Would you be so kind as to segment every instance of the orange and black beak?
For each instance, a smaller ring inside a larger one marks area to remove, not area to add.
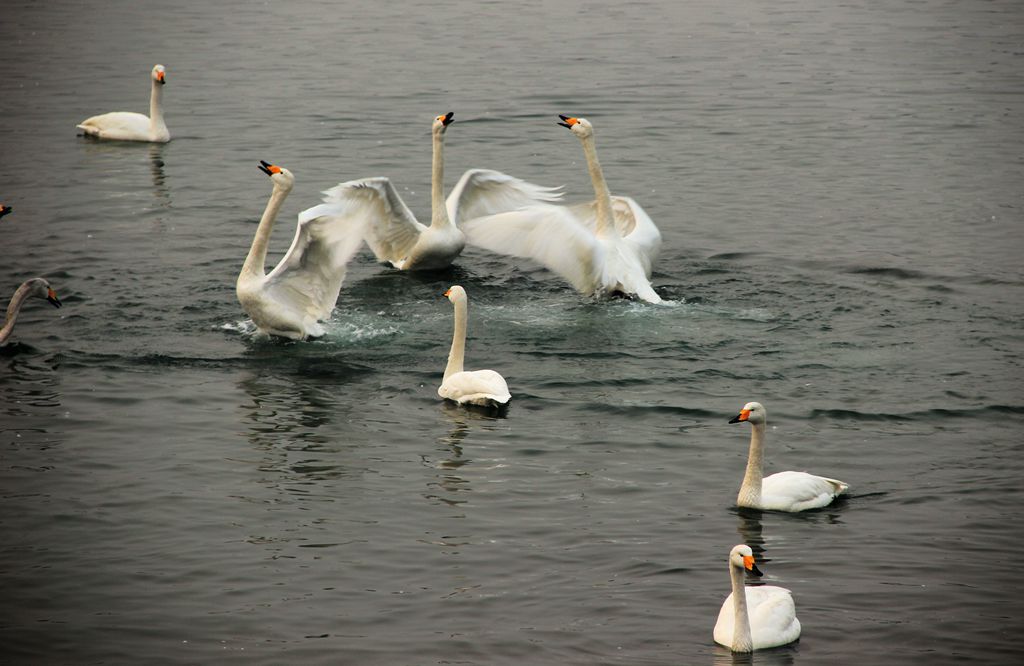
[[[743,556],[743,561],[745,569],[757,576],[763,576],[763,573],[759,570],[754,561],[754,556]]]
[[[46,299],[49,302],[56,308],[61,308],[62,304],[57,295],[55,291],[49,287]]]
[[[565,122],[559,122],[558,124],[564,127],[571,129],[573,125],[577,124],[579,122],[577,118],[567,116],[559,114],[559,117]]]
[[[451,290],[450,288],[443,293],[444,297],[449,297],[451,292]]]
[[[165,72],[160,71],[162,72],[157,72],[157,75],[156,75],[158,82],[162,85],[166,84],[165,76]]]
[[[0,218],[12,212],[12,207],[4,205],[0,205]]]
[[[731,424],[747,421],[749,418],[750,410],[744,409],[736,416],[732,418],[729,422]]]
[[[449,112],[443,116],[438,116],[438,121],[439,119],[442,123],[445,128],[452,123],[454,114],[453,112]]]
[[[281,172],[280,167],[271,164],[261,159],[259,169],[269,176],[273,176],[273,175]]]

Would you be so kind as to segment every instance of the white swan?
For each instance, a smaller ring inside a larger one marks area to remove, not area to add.
[[[568,128],[581,140],[596,197],[594,201],[569,207],[540,203],[514,210],[465,221],[462,225],[470,243],[498,253],[533,259],[567,280],[582,294],[599,296],[620,295],[639,298],[647,302],[660,303],[661,299],[650,285],[651,266],[661,246],[660,232],[643,209],[630,197],[611,196],[597,157],[591,123],[585,119],[560,116],[565,121],[560,124]]]
[[[489,369],[473,371],[463,371],[468,312],[468,297],[463,287],[454,285],[443,294],[454,304],[454,328],[452,344],[442,383],[438,390],[438,396],[458,403],[492,407],[500,407],[507,404],[511,398],[505,379],[497,372]]]
[[[112,112],[91,117],[83,121],[77,126],[85,135],[101,139],[151,142],[164,143],[170,141],[171,136],[163,118],[162,103],[162,88],[166,81],[166,73],[163,65],[156,64],[151,71],[150,116],[133,112]]]
[[[387,177],[376,177],[345,182],[325,192],[324,203],[342,209],[345,215],[363,220],[366,224],[365,239],[379,261],[388,263],[401,270],[431,270],[447,268],[465,247],[465,236],[448,215],[443,194],[443,140],[446,129],[453,121],[453,112],[434,118],[432,126],[433,147],[431,204],[432,216],[430,227],[425,226],[417,221]]]
[[[62,304],[47,280],[40,277],[35,277],[23,282],[15,292],[12,297],[7,308],[4,324],[0,330],[0,346],[4,345],[12,334],[15,323],[24,301],[31,296],[38,297],[46,300],[59,309]],[[6,208],[8,213],[11,208]]]
[[[757,509],[796,512],[826,506],[848,489],[849,485],[839,480],[813,475],[805,472],[787,471],[763,477],[763,444],[766,427],[766,409],[759,402],[750,402],[728,423],[749,422],[752,427],[747,466],[737,500],[739,506]]]
[[[315,206],[300,213],[295,236],[287,253],[269,274],[264,274],[268,243],[278,213],[294,182],[294,177],[289,170],[261,161],[260,169],[272,178],[273,190],[236,284],[236,295],[243,309],[262,332],[294,339],[321,336],[325,330],[318,322],[329,317],[336,303],[345,274],[347,264],[362,242],[361,228],[357,222],[333,215],[325,206]]]
[[[715,642],[729,648],[734,652],[744,652],[781,646],[798,640],[801,629],[790,590],[775,586],[756,586],[748,587],[744,585],[744,571],[748,570],[759,576],[762,572],[756,567],[751,547],[742,544],[734,547],[729,554],[729,568],[732,591],[722,604],[713,632]]]

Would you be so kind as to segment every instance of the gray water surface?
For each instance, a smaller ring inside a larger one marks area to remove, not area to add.
[[[1022,439],[1024,124],[1024,15],[1018,2],[530,2],[32,2],[11,0],[0,19],[0,200],[16,209],[0,222],[0,298],[34,275],[48,276],[66,305],[58,311],[39,301],[26,307],[0,360],[0,658],[4,663],[633,664],[1004,664],[1019,661]],[[378,265],[365,249],[353,263],[325,338],[302,344],[260,339],[237,304],[233,286],[271,188],[257,160],[286,165],[298,179],[274,232],[271,265],[288,249],[296,214],[339,181],[386,174],[421,220],[429,218],[430,121],[448,110],[446,184],[470,167],[496,168],[540,184],[565,186],[568,202],[593,198],[581,147],[556,121],[559,113],[588,117],[612,191],[636,198],[662,230],[665,243],[652,280],[666,305],[589,301],[534,264],[469,249],[450,271],[412,276]],[[767,583],[791,588],[804,631],[798,644],[734,660],[710,635],[729,584],[725,557],[741,541],[754,547]],[[769,409],[767,470],[804,469],[850,482],[851,496],[828,509],[794,515],[736,510],[750,429],[726,423],[750,399]],[[451,307],[441,293],[457,282],[471,295],[468,364],[502,371],[514,397],[504,418],[443,405],[436,396],[451,336]],[[164,97],[171,144],[98,143],[76,136],[75,123],[102,111],[147,111],[149,69],[158,62],[168,67]]]

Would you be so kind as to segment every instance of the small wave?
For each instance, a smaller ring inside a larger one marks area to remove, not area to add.
[[[849,420],[883,422],[904,422],[919,421],[940,418],[988,418],[994,414],[1001,415],[1009,414],[1014,415],[1024,414],[1024,406],[1006,405],[986,405],[974,408],[950,409],[938,408],[900,414],[876,412],[877,413],[840,409],[816,409],[811,411],[809,419],[824,418],[835,420]]]

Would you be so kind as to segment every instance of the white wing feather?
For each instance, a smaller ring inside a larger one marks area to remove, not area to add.
[[[458,372],[448,377],[438,389],[438,395],[443,398],[453,400],[461,404],[467,403],[481,405],[502,405],[507,403],[511,398],[506,381],[500,374],[493,370],[483,370]]]
[[[263,289],[280,306],[286,307],[306,322],[328,319],[335,306],[349,261],[361,245],[364,220],[358,217],[347,217],[339,214],[337,207],[321,204],[300,213],[295,236],[289,250],[273,270],[266,277]]]
[[[532,259],[567,280],[579,291],[590,295],[598,285],[597,266],[602,265],[601,256],[604,250],[592,233],[582,226],[568,208],[547,204],[536,204],[522,209],[473,219],[461,225],[469,243],[496,253]]]
[[[498,171],[483,169],[472,169],[466,171],[446,199],[446,206],[449,217],[456,225],[460,225],[465,221],[484,216],[515,210],[535,204],[559,201],[562,197],[561,188],[540,186],[508,175]]]
[[[413,248],[426,227],[417,221],[403,201],[388,178],[383,176],[345,182],[324,192],[324,202],[336,208],[335,215],[362,220],[365,224],[363,231],[367,243],[379,261],[396,263],[405,258]]]
[[[124,136],[139,136],[148,134],[150,130],[150,117],[134,112],[111,112],[87,118],[76,127],[83,130],[86,134],[116,138]]]
[[[762,481],[761,504],[764,509],[789,511],[794,512],[827,506],[839,495],[848,490],[848,484],[838,480],[796,471],[784,471],[765,477]]]
[[[801,627],[790,591],[786,588],[764,585],[766,586],[748,586],[743,589],[746,595],[752,640],[754,649],[764,649],[788,644],[798,639],[801,632]],[[731,646],[735,628],[735,615],[733,607],[733,595],[730,594],[723,603],[713,633],[715,641],[726,646]]]
[[[646,264],[645,268],[646,276],[650,277],[651,266],[657,258],[661,244],[661,234],[657,227],[643,209],[632,198],[623,196],[612,196],[612,211],[616,227],[622,237],[636,246]],[[570,206],[567,209],[579,223],[593,233],[596,233],[596,201],[591,201]]]

